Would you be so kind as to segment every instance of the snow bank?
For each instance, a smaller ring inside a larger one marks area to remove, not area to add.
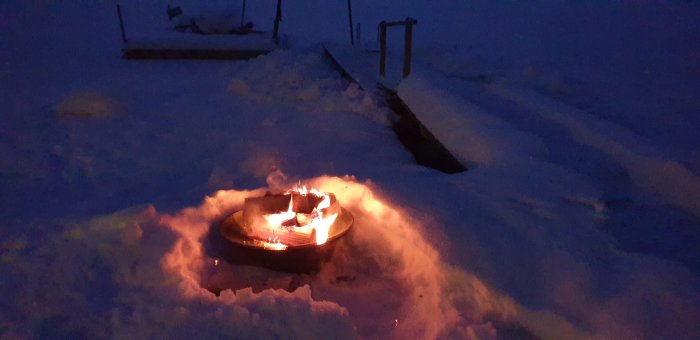
[[[3,337],[101,337],[107,334],[114,337],[164,337],[175,338],[190,336],[248,338],[252,337],[317,338],[332,334],[339,338],[354,338],[355,331],[346,309],[334,303],[314,300],[308,287],[301,287],[292,292],[272,289],[255,294],[249,289],[224,292],[218,297],[201,288],[187,270],[195,267],[176,266],[174,259],[190,259],[201,265],[204,260],[192,240],[179,234],[200,232],[204,216],[215,214],[217,205],[224,208],[242,198],[243,192],[218,194],[207,201],[213,205],[201,210],[202,216],[194,216],[194,208],[185,210],[178,215],[180,220],[189,219],[189,225],[177,225],[172,218],[162,217],[152,207],[133,209],[101,217],[66,224],[63,231],[46,231],[41,241],[23,236],[3,242],[2,266],[21,276],[4,277],[24,288],[15,295],[3,297],[1,314]],[[160,220],[169,223],[170,228],[164,228]]]
[[[616,208],[602,200],[600,184],[564,166],[542,162],[523,162],[510,166],[477,167],[467,172],[430,183],[420,184],[410,190],[424,192],[431,202],[419,205],[425,211],[430,211],[445,229],[450,241],[441,250],[441,254],[471,271],[491,287],[498,287],[520,304],[536,309],[541,308],[556,312],[556,317],[563,318],[592,338],[654,338],[658,337],[691,338],[698,334],[695,320],[698,314],[697,275],[681,264],[651,255],[627,252],[605,230],[606,219]],[[634,226],[643,223],[642,217],[629,217],[622,222],[631,237],[646,237],[635,233]],[[554,337],[573,338],[555,325],[548,324],[546,317],[536,317]],[[656,228],[667,228],[666,221],[652,225]]]
[[[22,275],[5,276],[12,286],[23,286],[15,295],[1,298],[4,335],[23,337],[101,336],[106,333],[118,337],[180,337],[186,335],[239,337],[315,338],[323,337],[352,338],[358,337],[421,338],[449,337],[470,338],[494,338],[497,334],[494,323],[507,327],[519,327],[520,322],[532,323],[529,332],[541,331],[532,318],[536,313],[520,307],[510,299],[491,290],[474,276],[443,263],[436,249],[423,238],[421,222],[399,208],[381,199],[371,183],[362,184],[350,178],[318,177],[307,183],[323,190],[334,192],[342,204],[355,215],[355,232],[339,243],[332,261],[323,265],[320,273],[311,276],[276,273],[261,269],[263,275],[248,275],[256,271],[246,266],[226,264],[207,256],[203,241],[213,222],[240,208],[245,197],[263,194],[264,189],[249,191],[226,190],[206,198],[202,205],[184,209],[172,215],[158,213],[153,207],[135,208],[100,217],[63,223],[58,230],[45,229],[40,239],[34,233],[17,236],[2,243],[2,269]],[[248,288],[224,290],[218,297],[205,288],[216,279],[221,288],[235,287],[247,279]],[[552,323],[562,329],[573,329],[566,321]],[[269,287],[256,292],[253,287]]]
[[[488,85],[489,90],[520,105],[545,118],[556,122],[566,129],[572,139],[579,143],[591,146],[609,155],[627,170],[633,183],[639,187],[649,192],[660,196],[671,203],[684,208],[696,215],[700,216],[700,179],[685,167],[676,161],[668,158],[659,148],[628,130],[615,124],[592,116],[586,112],[547,98],[530,91],[509,87],[502,84]]]
[[[485,89],[498,98],[513,102],[523,111],[537,115],[561,125],[573,142],[592,147],[609,156],[629,173],[631,182],[638,187],[684,209],[696,215],[700,215],[700,178],[679,162],[669,157],[670,153],[623,127],[591,115],[586,112],[528,90],[500,83],[486,84]],[[513,164],[525,161],[546,159],[548,146],[543,142],[544,135],[525,132],[470,103],[446,89],[446,84],[441,83],[439,77],[432,80],[415,74],[402,81],[397,92],[428,129],[454,154],[465,162],[473,162],[479,165]]]
[[[398,94],[418,118],[438,140],[442,142],[446,148],[466,164],[489,165],[515,163],[537,157],[546,151],[546,147],[542,141],[535,136],[519,130],[510,124],[483,111],[478,107],[440,89],[440,87],[423,77],[415,74],[410,76],[400,83],[398,89]]]
[[[631,175],[632,184],[648,189],[659,183],[661,197],[693,211],[695,193],[690,190],[674,194],[677,189],[665,188],[661,184],[695,187],[695,179],[687,170],[676,171],[677,163],[664,170],[659,167],[667,158],[665,153],[621,127],[585,116],[583,112],[535,95],[519,97],[496,85],[469,82],[470,86],[458,87],[434,74],[413,74],[398,86],[399,93],[419,118],[452,152],[477,165],[467,172],[417,190],[440,191],[430,197],[436,202],[425,209],[436,213],[441,209],[450,210],[442,222],[457,249],[450,252],[456,261],[472,268],[478,277],[507,292],[517,301],[531,307],[546,305],[558,310],[557,317],[573,320],[576,326],[589,332],[586,336],[609,338],[635,338],[649,336],[686,337],[697,333],[691,325],[698,312],[697,277],[681,265],[664,261],[652,256],[622,252],[606,230],[609,216],[617,213],[614,203],[607,202],[608,192],[625,197],[628,193],[605,187],[606,182],[576,165],[587,161],[589,154],[577,153],[576,144],[590,146],[612,158],[595,164],[613,172],[617,161]],[[551,147],[564,148],[572,155],[553,157],[544,142],[557,143]],[[622,222],[625,229],[648,222],[629,218]],[[570,140],[552,136],[561,127],[572,136]],[[465,98],[475,94],[484,96],[475,98],[485,109],[473,105]],[[652,228],[675,228],[673,220]],[[540,124],[540,116],[557,123],[552,126]],[[668,281],[671,276],[674,282],[693,282],[686,286],[676,286]],[[567,330],[558,329],[550,335],[560,338]],[[676,303],[668,306],[666,295],[673,296]],[[554,330],[555,326],[547,325],[545,329]],[[642,234],[628,237],[648,237]]]
[[[355,215],[355,231],[346,243],[339,242],[335,257],[323,267],[318,275],[301,278],[315,298],[330,301],[326,305],[347,308],[350,318],[361,336],[401,338],[410,337],[431,338],[448,335],[466,337],[477,335],[481,337],[493,337],[497,332],[484,316],[494,318],[501,322],[516,322],[518,309],[512,301],[490,291],[477,278],[442,265],[436,250],[422,238],[419,223],[397,208],[377,198],[371,189],[372,185],[358,183],[349,178],[320,177],[307,182],[312,186],[335,193],[341,203]],[[202,241],[211,223],[241,206],[245,196],[260,195],[263,191],[249,192],[229,190],[219,192],[216,196],[208,198],[201,207],[186,209],[174,216],[165,217],[162,222],[177,231],[181,238],[163,260],[164,268],[182,277],[181,293],[189,299],[211,294],[202,287],[214,279],[218,287],[236,286],[243,279],[211,270],[214,260],[204,255]],[[291,282],[276,274],[273,281],[266,275],[260,277],[271,285],[286,288]],[[225,265],[222,270],[245,273],[240,267]],[[228,299],[232,294],[226,293],[219,299]],[[261,291],[261,295],[269,294],[269,289]]]

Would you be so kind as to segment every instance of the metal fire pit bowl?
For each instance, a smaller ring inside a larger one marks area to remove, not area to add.
[[[289,246],[284,250],[278,250],[265,248],[264,243],[245,235],[243,231],[243,210],[239,211],[231,215],[221,222],[219,226],[219,233],[223,242],[219,242],[217,254],[230,263],[260,266],[279,271],[301,273],[315,272],[319,270],[321,263],[329,260],[332,255],[336,241],[346,234],[351,228],[354,222],[352,214],[346,209],[341,207],[341,211],[329,230],[328,240],[322,245],[318,245],[314,242],[310,242],[299,245]]]

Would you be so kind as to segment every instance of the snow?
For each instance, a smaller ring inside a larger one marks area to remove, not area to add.
[[[634,185],[664,198],[667,203],[677,205],[693,213],[700,214],[700,178],[678,162],[664,155],[668,154],[645,139],[618,125],[595,117],[584,111],[550,99],[531,91],[519,89],[502,83],[493,83],[485,86],[487,91],[501,98],[515,103],[521,107],[561,126],[568,134],[572,142],[591,147],[609,156],[629,174],[630,180]],[[472,162],[481,165],[516,163],[525,160],[544,158],[547,148],[543,137],[524,132],[485,112],[477,106],[440,89],[446,81],[439,76],[431,82],[414,75],[399,84],[398,92],[418,118],[464,163]]]
[[[128,61],[120,59],[121,40],[113,2],[69,3],[8,2],[0,6],[0,101],[0,291],[0,338],[114,337],[363,338],[700,338],[698,175],[697,64],[698,2],[618,2],[606,4],[552,2],[494,3],[486,0],[465,2],[353,2],[356,22],[362,22],[365,39],[378,21],[417,17],[414,74],[394,86],[430,130],[471,169],[451,176],[416,165],[389,128],[391,117],[371,85],[359,87],[342,79],[323,53],[321,40],[347,41],[346,5],[323,1],[284,4],[282,31],[290,35],[290,47],[249,61]],[[214,222],[240,208],[244,198],[300,182],[333,192],[355,218],[354,230],[338,242],[334,258],[314,274],[291,274],[224,262],[211,254],[206,235]],[[129,34],[166,32],[165,2],[121,1]],[[252,14],[274,15],[274,1],[248,2]],[[391,34],[392,56],[400,55],[401,35]],[[356,68],[377,75],[371,55]]]
[[[58,114],[66,116],[86,116],[101,117],[115,114],[116,110],[116,103],[108,97],[95,92],[78,92],[67,97],[54,107],[54,111]]]
[[[431,83],[414,75],[401,82],[398,88],[398,94],[422,123],[464,164],[493,165],[503,165],[525,161],[536,157],[546,151],[546,145],[541,138],[520,131],[506,122],[491,115],[478,107],[440,90],[440,83]]]
[[[531,92],[521,91],[500,87],[492,90],[497,93],[537,112],[546,118],[562,125],[576,142],[593,147],[608,154],[630,174],[630,180],[636,185],[662,197],[671,203],[687,209],[691,213],[700,214],[700,179],[686,167],[674,160],[664,156],[664,152],[652,146],[651,143],[629,131],[614,124],[592,116],[581,110],[558,103]]]
[[[122,5],[122,10],[127,41],[123,47],[127,49],[155,49],[166,50],[173,49],[240,50],[256,50],[269,51],[277,48],[271,37],[269,22],[274,18],[273,8],[265,4],[256,2],[246,8],[245,22],[254,22],[253,29],[260,33],[246,34],[217,34],[239,28],[241,19],[241,3],[216,1],[203,3],[185,1],[177,4],[181,9],[183,13],[169,21],[165,11],[167,7],[155,2],[151,3],[128,3]],[[184,32],[176,31],[175,27],[182,24],[188,24],[193,20],[197,23],[199,28],[204,34],[194,34],[189,31]],[[177,5],[170,3],[171,7]]]
[[[260,34],[238,35],[229,34],[225,35],[197,35],[178,32],[165,32],[152,36],[144,36],[128,37],[128,41],[123,45],[127,49],[195,49],[218,50],[257,50],[268,51],[272,50],[276,47],[269,34]]]
[[[377,57],[373,58],[366,55],[361,48],[338,43],[325,43],[324,47],[343,68],[346,71],[351,73],[347,74],[364,89],[370,90],[375,88],[379,77],[378,72],[378,66],[373,66],[372,61],[376,62]]]

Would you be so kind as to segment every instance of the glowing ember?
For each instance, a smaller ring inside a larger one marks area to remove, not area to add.
[[[264,249],[273,250],[279,250],[277,251],[285,250],[287,249],[287,245],[283,244],[278,241],[274,243],[268,242],[263,242],[263,247]]]
[[[262,241],[265,249],[280,250],[286,250],[288,245],[298,245],[315,241],[318,246],[327,242],[329,235],[329,231],[338,216],[340,209],[335,197],[331,194],[319,191],[313,188],[309,189],[303,186],[298,186],[282,194],[250,199],[246,200],[246,206],[244,212],[248,227],[248,235]],[[280,204],[287,209],[282,211],[278,211]]]

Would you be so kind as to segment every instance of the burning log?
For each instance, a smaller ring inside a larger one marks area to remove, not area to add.
[[[327,237],[328,230],[340,211],[338,202],[333,194],[305,192],[291,192],[286,194],[268,195],[263,197],[249,198],[245,200],[243,212],[243,221],[245,230],[251,237],[273,243],[281,243],[287,245],[299,245],[311,242],[316,239],[318,244],[322,244]]]
[[[233,253],[245,250],[249,253],[245,257],[256,258],[253,262],[260,263],[268,267],[284,270],[302,267],[315,267],[322,258],[332,249],[327,243],[344,235],[353,225],[353,217],[349,212],[341,207],[334,194],[301,187],[279,194],[267,194],[262,197],[246,198],[243,209],[233,214],[223,221],[220,227],[220,232],[223,238],[236,245],[226,253]],[[317,259],[303,265],[292,260],[296,258]],[[236,262],[242,258],[231,258]],[[238,251],[234,250],[239,246],[243,246]]]

